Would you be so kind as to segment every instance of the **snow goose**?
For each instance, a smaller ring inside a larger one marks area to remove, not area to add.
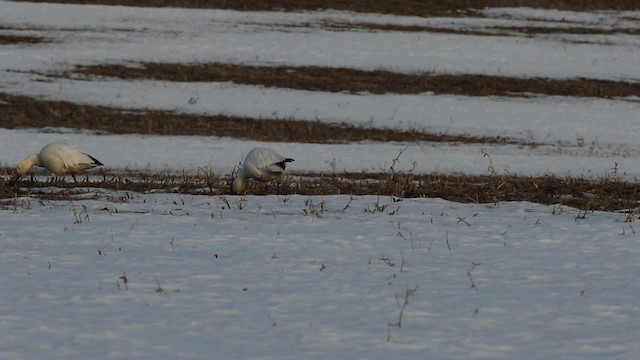
[[[102,163],[79,148],[63,143],[52,143],[43,147],[38,154],[31,154],[18,164],[16,170],[17,174],[17,178],[29,172],[33,166],[37,166],[45,168],[55,175],[60,176],[71,174],[75,182],[75,174],[82,171],[103,165]]]
[[[234,193],[238,194],[244,191],[246,179],[252,179],[263,182],[266,182],[274,180],[283,174],[287,163],[294,161],[294,159],[283,157],[271,149],[263,148],[253,148],[246,156],[235,178],[232,183],[232,189]]]

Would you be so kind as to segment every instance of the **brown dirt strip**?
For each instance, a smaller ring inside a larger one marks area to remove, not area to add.
[[[410,25],[381,24],[371,23],[335,23],[327,22],[322,24],[322,28],[327,30],[346,31],[354,30],[358,29],[370,31],[388,31],[411,32],[423,32],[467,35],[490,36],[517,36],[543,34],[561,34],[584,35],[610,35],[621,34],[636,35],[640,34],[640,29],[635,28],[613,29],[595,28],[572,26],[574,27],[546,27],[524,26],[493,26],[482,29],[452,28]],[[563,41],[572,42],[568,40]]]
[[[617,34],[640,35],[640,29],[636,28],[616,29],[589,28],[587,27],[518,27],[495,26],[487,28],[499,31],[498,35],[506,35],[513,32],[530,35],[543,34],[560,34],[583,35],[613,35]],[[606,40],[601,43],[606,44]]]
[[[346,124],[330,124],[311,121],[284,119],[258,119],[219,115],[191,115],[175,113],[168,111],[117,109],[100,106],[75,104],[71,102],[40,100],[24,96],[18,96],[0,93],[0,127],[9,129],[24,128],[62,127],[76,129],[87,129],[117,134],[181,135],[224,136],[262,141],[312,143],[341,143],[363,141],[405,141],[453,142],[498,144],[517,143],[514,139],[460,135],[434,134],[419,131],[406,131],[353,126]]]
[[[596,180],[587,180],[576,178],[538,177],[449,175],[437,174],[419,175],[389,171],[384,173],[295,174],[284,177],[281,181],[267,184],[248,183],[247,193],[262,195],[335,195],[340,194],[394,196],[399,200],[403,198],[440,198],[461,203],[496,203],[508,201],[527,201],[545,204],[567,205],[584,210],[602,210],[607,211],[632,209],[638,206],[640,184],[628,183],[611,178]],[[26,178],[16,182],[10,175],[14,169],[5,168],[0,171],[0,194],[0,208],[9,208],[16,197],[29,196],[43,199],[66,200],[72,199],[68,189],[89,187],[142,193],[159,191],[172,193],[225,196],[230,194],[229,176],[220,177],[210,173],[188,175],[183,173],[167,174],[153,174],[141,172],[116,173],[104,170],[91,173],[102,176],[80,177],[77,184],[70,180],[59,192],[40,192],[38,188],[60,185]],[[391,202],[388,198],[380,201]]]
[[[32,36],[12,35],[4,35],[0,34],[0,45],[23,44],[34,44],[39,43],[46,42],[45,38]]]
[[[579,11],[610,10],[635,10],[640,9],[640,2],[633,0],[491,0],[406,0],[384,1],[358,0],[247,0],[243,1],[233,0],[30,0],[30,2],[53,2],[73,4],[89,4],[158,7],[201,8],[227,9],[245,11],[292,11],[330,9],[349,11],[418,16],[462,16],[486,7],[527,7]]]
[[[362,30],[371,32],[378,31],[419,32],[439,33],[476,36],[529,36],[539,34],[561,34],[584,35],[613,35],[617,34],[640,35],[640,29],[632,28],[616,28],[612,29],[580,27],[548,27],[520,26],[493,26],[482,29],[454,28],[411,25],[381,24],[371,23],[350,23],[328,22],[317,24],[280,25],[284,30],[291,29],[314,27],[320,27],[325,30],[340,31],[347,31]],[[40,43],[49,41],[42,37],[21,36],[7,35],[0,35],[0,45],[27,43]],[[578,42],[575,40],[563,40],[567,42]],[[28,29],[22,28],[19,30],[26,30]],[[1,25],[0,29],[5,29]]]
[[[640,96],[640,83],[579,78],[570,79],[526,78],[469,74],[460,75],[452,74],[406,74],[380,70],[370,71],[342,68],[319,67],[263,66],[236,65],[220,63],[191,64],[175,63],[152,63],[144,62],[135,66],[120,64],[106,64],[78,67],[75,72],[84,75],[114,77],[125,79],[147,79],[169,81],[200,82],[233,82],[237,84],[256,85],[314,91],[382,94],[386,93],[415,94],[430,92],[437,94],[451,94],[469,96],[531,96],[531,94],[610,98],[617,97]],[[72,76],[68,73],[63,76]]]

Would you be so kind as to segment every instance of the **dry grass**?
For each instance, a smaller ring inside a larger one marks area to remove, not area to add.
[[[8,35],[0,34],[0,45],[21,44],[34,44],[39,43],[46,42],[45,38],[33,36],[17,35]]]
[[[538,8],[582,11],[605,10],[635,10],[640,9],[640,3],[633,0],[449,0],[445,1],[435,0],[405,0],[383,1],[358,0],[215,0],[29,0],[33,2],[54,2],[76,4],[91,4],[157,7],[203,8],[228,9],[246,11],[252,10],[293,11],[326,9],[417,16],[464,15],[486,7],[517,7],[524,6]]]
[[[636,35],[640,34],[640,30],[633,28],[617,28],[613,29],[584,27],[578,26],[564,27],[542,26],[493,26],[482,29],[470,29],[453,27],[453,28],[410,25],[382,24],[370,23],[344,23],[326,22],[319,25],[326,30],[340,31],[351,30],[382,31],[421,32],[440,33],[464,35],[505,36],[520,36],[542,34],[562,34],[585,35],[606,35],[623,34]],[[563,40],[569,42],[571,40]]]
[[[60,127],[79,129],[86,129],[117,134],[188,135],[215,136],[225,136],[263,141],[311,143],[340,143],[360,141],[422,141],[483,143],[500,144],[511,143],[515,141],[506,138],[482,137],[467,135],[456,136],[443,134],[433,134],[420,131],[406,131],[353,126],[344,124],[330,124],[289,119],[263,119],[245,118],[222,115],[191,115],[155,110],[141,111],[122,109],[115,109],[101,106],[83,105],[61,101],[48,101],[0,93],[0,111],[3,115],[0,119],[0,127],[11,129],[25,128]]]
[[[575,79],[521,78],[485,75],[425,74],[405,74],[382,70],[370,71],[345,68],[277,66],[254,66],[217,63],[195,64],[169,63],[153,63],[145,62],[135,66],[119,64],[104,64],[78,67],[75,72],[84,75],[116,77],[124,79],[146,79],[170,81],[201,82],[233,82],[239,84],[256,85],[314,91],[382,94],[386,93],[415,94],[430,92],[437,94],[450,94],[470,96],[528,96],[534,94],[609,98],[613,97],[640,96],[640,83],[580,78]]]
[[[467,175],[419,174],[390,171],[381,173],[329,173],[325,174],[293,173],[276,182],[265,184],[249,182],[246,192],[250,194],[287,196],[291,194],[310,195],[331,195],[340,194],[392,196],[398,201],[407,198],[423,197],[440,198],[463,203],[497,203],[507,201],[529,201],[544,204],[555,204],[571,206],[587,211],[596,210],[629,210],[638,206],[640,184],[623,182],[615,178],[608,178],[592,181],[579,178],[537,177],[527,177],[488,175],[471,176]],[[230,194],[230,176],[220,176],[204,171],[194,174],[179,172],[168,174],[140,172],[114,172],[103,169],[91,173],[95,175],[78,177],[78,183],[70,181],[59,192],[41,191],[37,189],[61,185],[42,178],[27,178],[16,181],[10,176],[12,169],[5,168],[0,170],[0,192],[0,198],[5,198],[5,205],[10,204],[12,199],[21,196],[28,196],[50,199],[73,199],[75,191],[85,192],[87,187],[113,190],[122,192],[169,192],[185,194],[200,194],[224,196]],[[128,201],[125,195],[112,196],[112,201]]]

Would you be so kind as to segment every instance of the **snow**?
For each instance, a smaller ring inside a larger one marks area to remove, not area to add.
[[[0,358],[31,359],[214,359],[347,359],[634,359],[640,357],[639,248],[634,216],[615,212],[586,212],[560,205],[548,206],[533,203],[463,204],[437,199],[401,199],[371,196],[206,196],[114,192],[103,189],[88,189],[72,201],[53,201],[24,197],[0,211]],[[66,141],[86,150],[111,168],[198,172],[205,168],[227,175],[252,146],[266,146],[296,159],[288,171],[384,171],[404,148],[396,169],[420,172],[487,174],[491,164],[498,173],[598,177],[610,175],[616,166],[624,179],[636,181],[640,167],[636,99],[590,99],[559,97],[483,98],[426,94],[412,95],[330,94],[215,83],[175,83],[146,81],[51,79],[41,74],[83,64],[107,62],[174,61],[336,66],[401,71],[499,74],[516,76],[583,77],[637,81],[638,38],[622,34],[606,35],[606,41],[571,42],[577,36],[555,35],[498,37],[406,32],[328,31],[321,23],[386,23],[482,30],[494,26],[564,26],[637,28],[638,12],[575,13],[526,9],[484,9],[484,18],[415,18],[329,11],[292,13],[137,8],[0,2],[0,33],[40,35],[56,40],[46,44],[0,46],[0,92],[129,108],[167,109],[187,113],[289,118],[460,134],[507,136],[539,146],[361,142],[349,144],[270,143],[200,136],[171,137],[103,134],[65,129],[0,130],[3,166],[11,166],[49,142]]]
[[[39,203],[36,199],[2,215],[2,280],[1,325],[6,335],[0,353],[3,358],[198,358],[222,357],[245,358],[527,358],[633,358],[638,355],[637,334],[639,272],[637,236],[623,214],[594,212],[582,219],[575,209],[524,203],[461,205],[437,199],[406,199],[397,203],[388,198],[335,196],[327,197],[248,197],[242,210],[233,196],[230,209],[221,198],[202,196],[105,194],[98,200]],[[416,289],[403,312],[401,327],[390,325],[397,322],[407,289]]]

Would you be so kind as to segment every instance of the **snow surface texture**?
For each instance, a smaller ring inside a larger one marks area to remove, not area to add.
[[[54,202],[26,197],[0,215],[0,359],[215,359],[636,359],[640,357],[640,295],[638,234],[626,215],[527,203],[459,204],[436,199],[398,199],[369,196],[228,197],[122,193],[93,189],[71,202]],[[125,107],[167,109],[187,112],[304,119],[465,134],[510,136],[544,144],[538,147],[435,144],[365,143],[338,145],[267,143],[208,137],[111,136],[63,129],[0,130],[3,164],[11,166],[49,142],[66,141],[81,147],[112,168],[197,171],[204,166],[228,174],[250,148],[265,145],[296,159],[292,171],[382,171],[407,146],[396,168],[427,172],[486,174],[490,158],[497,172],[598,177],[610,174],[615,166],[626,179],[636,179],[640,166],[638,99],[592,99],[549,97],[519,99],[418,95],[347,95],[240,86],[228,83],[200,84],[106,79],[91,81],[46,78],[36,72],[59,71],[76,65],[107,62],[172,61],[338,66],[411,72],[423,71],[638,80],[639,38],[627,35],[593,36],[557,35],[502,37],[403,32],[327,31],[320,23],[370,22],[471,29],[508,25],[567,26],[635,28],[640,13],[573,13],[524,9],[487,9],[485,18],[416,18],[334,12],[278,13],[29,4],[0,1],[0,32],[53,37],[51,44],[0,46],[0,91],[86,103]]]
[[[104,199],[72,202],[31,201],[13,211],[1,212],[0,288],[0,325],[3,335],[0,358],[60,359],[83,358],[207,358],[478,359],[614,359],[633,359],[640,355],[639,334],[640,294],[638,236],[623,214],[598,212],[585,214],[569,208],[520,203],[489,205],[458,204],[436,199],[406,199],[395,203],[389,198],[336,196],[307,198],[302,196],[229,198],[231,209],[222,198],[202,196],[104,194]]]

